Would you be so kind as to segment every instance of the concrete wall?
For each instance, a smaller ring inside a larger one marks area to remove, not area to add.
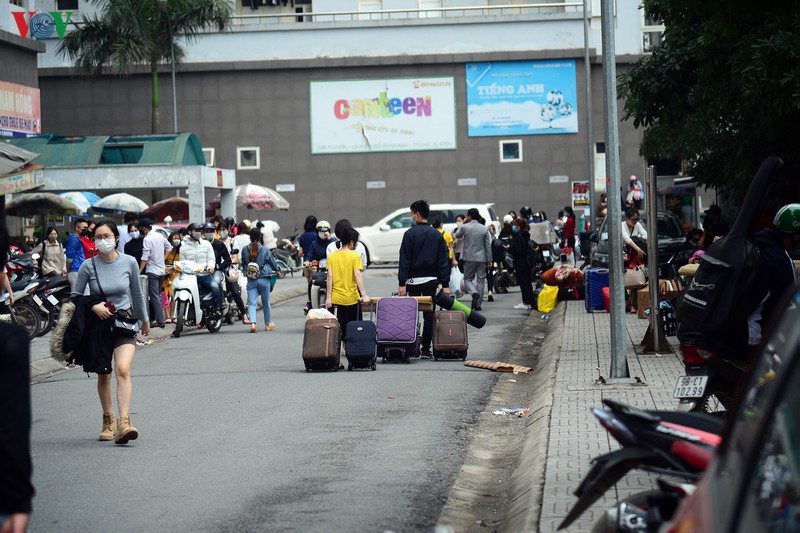
[[[44,44],[35,41],[23,40],[19,36],[0,30],[0,77],[0,81],[8,82],[35,88],[39,86],[37,68],[37,55],[40,51],[44,51]]]
[[[236,168],[236,146],[260,146],[261,170],[237,170],[237,183],[251,182],[273,187],[277,184],[295,183],[295,192],[284,193],[293,206],[289,213],[267,214],[239,212],[241,218],[274,218],[288,231],[311,213],[332,221],[346,216],[356,225],[371,223],[389,211],[423,197],[431,202],[495,202],[501,214],[529,203],[535,210],[544,210],[552,217],[571,200],[569,183],[549,184],[550,175],[568,175],[572,181],[588,179],[586,118],[579,119],[579,134],[522,136],[523,144],[523,163],[500,163],[498,143],[504,137],[467,137],[465,62],[523,58],[491,53],[456,62],[398,65],[376,65],[374,61],[350,59],[351,66],[292,68],[271,68],[267,65],[223,70],[209,66],[206,70],[180,73],[177,80],[179,130],[197,133],[204,147],[214,147],[217,167]],[[429,76],[453,76],[456,82],[457,150],[420,152],[310,155],[309,81],[318,80]],[[62,75],[41,77],[44,131],[74,135],[146,133],[150,128],[149,77],[141,75],[125,79],[108,76],[91,81]],[[627,123],[620,124],[622,175],[639,174],[644,165],[637,153],[641,135]],[[603,142],[602,72],[598,66],[593,69],[593,142]],[[162,124],[168,131],[172,113],[169,75],[161,75]],[[585,113],[583,63],[577,59],[577,85],[580,113]],[[385,180],[387,189],[366,190],[366,181]],[[458,178],[477,178],[478,186],[458,187]]]

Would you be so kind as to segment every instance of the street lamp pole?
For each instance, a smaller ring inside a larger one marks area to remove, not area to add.
[[[163,6],[166,11],[168,24],[170,44],[170,57],[171,71],[172,93],[173,126],[173,132],[178,134],[177,117],[177,106],[176,83],[176,78],[174,52],[174,36],[168,4],[168,0],[157,0]]]

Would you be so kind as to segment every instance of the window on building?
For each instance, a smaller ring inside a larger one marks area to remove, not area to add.
[[[374,11],[378,11],[382,9],[382,0],[359,0],[358,5],[358,11],[363,13],[358,15],[358,20],[381,20],[381,13],[374,13]]]
[[[442,8],[442,0],[419,0],[418,5],[420,9],[425,9]],[[423,11],[419,12],[419,18],[435,18],[442,17],[443,13],[439,10],[435,10],[431,11]]]
[[[61,11],[78,10],[78,0],[56,0],[56,6],[57,10]]]
[[[24,7],[23,2],[23,0],[10,0],[10,5],[12,5],[20,7]]]
[[[213,167],[215,166],[215,148],[203,148],[202,150],[206,164],[206,166]]]
[[[237,147],[237,170],[256,170],[260,169],[260,147]]]
[[[522,145],[522,140],[500,140],[499,145],[500,163],[510,162],[523,162]]]
[[[654,18],[646,13],[643,13],[642,34],[642,51],[645,53],[650,53],[662,42],[663,38],[664,28],[663,21]]]

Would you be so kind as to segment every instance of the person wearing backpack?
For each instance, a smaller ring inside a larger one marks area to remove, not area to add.
[[[48,227],[45,233],[46,240],[31,250],[31,253],[39,253],[41,257],[40,260],[40,270],[42,276],[54,276],[59,275],[66,276],[67,271],[66,266],[66,259],[64,247],[58,240],[58,232],[55,227]]]
[[[270,293],[270,276],[278,270],[278,266],[271,252],[262,242],[262,234],[260,228],[252,228],[249,233],[251,242],[240,252],[241,263],[245,265],[245,274],[247,278],[248,312],[250,323],[250,333],[255,333],[257,329],[256,322],[257,318],[256,314],[257,298],[261,295],[264,317],[265,331],[271,331],[277,326],[271,320]]]

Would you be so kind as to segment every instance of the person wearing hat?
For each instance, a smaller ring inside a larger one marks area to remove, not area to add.
[[[709,208],[704,211],[705,215],[703,226],[704,235],[703,240],[702,249],[705,250],[717,239],[729,234],[730,228],[722,217],[722,210],[718,205],[712,204]]]
[[[642,184],[635,175],[630,175],[629,182],[627,189],[626,203],[629,207],[633,207],[639,210],[642,208],[643,192],[643,188]]]
[[[788,251],[800,247],[800,203],[784,205],[776,214],[770,227],[758,232],[755,240],[759,258],[754,295],[745,301],[751,305],[751,313],[748,319],[749,344],[752,346],[761,343],[763,325],[770,320],[773,314],[781,308],[781,301],[786,291],[796,285],[797,279],[795,268]]]
[[[152,229],[153,221],[144,217],[139,222],[139,230],[143,236],[142,243],[142,253],[139,271],[147,276],[148,282],[148,295],[150,306],[150,315],[154,327],[162,328],[165,326],[163,301],[161,295],[166,270],[165,265],[165,255],[171,251],[173,247],[162,234]]]
[[[338,242],[336,238],[331,236],[331,226],[329,222],[325,220],[319,220],[316,225],[316,237],[304,254],[304,266],[310,266],[314,261],[318,262],[327,258],[327,248],[331,243]],[[311,306],[311,293],[312,283],[309,278],[307,295],[308,299],[307,308],[303,308],[306,315]]]

